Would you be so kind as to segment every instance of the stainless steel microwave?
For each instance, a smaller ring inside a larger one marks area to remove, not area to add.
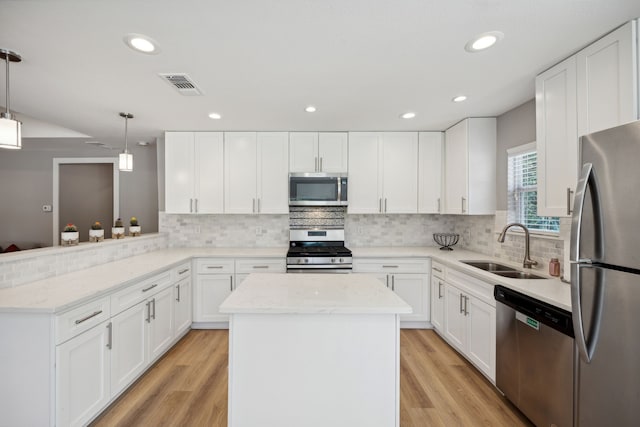
[[[289,173],[289,206],[346,206],[348,203],[348,179],[346,174],[332,173]]]

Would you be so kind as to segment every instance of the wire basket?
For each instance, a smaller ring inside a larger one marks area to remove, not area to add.
[[[440,250],[446,250],[450,251],[454,249],[450,248],[459,242],[459,234],[453,233],[434,233],[433,236],[434,241],[441,246]]]

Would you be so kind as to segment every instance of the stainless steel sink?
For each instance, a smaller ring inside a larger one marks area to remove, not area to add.
[[[527,272],[515,271],[494,271],[496,272],[492,272],[492,273],[503,277],[521,279],[546,279],[545,277],[539,276],[532,273]]]
[[[494,273],[497,272],[518,272],[518,270],[514,268],[493,262],[489,261],[460,261],[463,263],[480,269],[486,271]]]
[[[482,261],[469,260],[460,262],[474,267],[503,277],[519,279],[546,279],[545,277],[539,276],[529,272],[518,271],[518,269],[497,263],[490,261]]]

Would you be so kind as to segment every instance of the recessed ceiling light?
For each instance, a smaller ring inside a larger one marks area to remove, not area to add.
[[[213,112],[209,114],[209,116],[212,120],[213,119],[217,120],[222,118],[222,116],[220,114]]]
[[[401,118],[406,119],[411,119],[415,117],[416,115],[416,113],[412,112],[407,112],[403,114],[402,113]]]
[[[316,112],[316,107],[312,105],[310,105],[305,108],[305,111],[311,113]]]
[[[158,45],[153,39],[147,36],[140,34],[130,33],[125,36],[123,40],[129,47],[138,52],[149,54],[156,54],[160,52]]]
[[[456,102],[456,103],[465,101],[468,98],[464,95],[460,95],[455,97],[451,100],[454,102]]]
[[[465,50],[472,53],[481,51],[486,49],[494,45],[501,40],[504,36],[503,32],[495,31],[492,31],[484,33],[478,35],[468,42],[465,46]]]

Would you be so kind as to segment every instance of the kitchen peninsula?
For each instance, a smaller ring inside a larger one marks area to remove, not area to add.
[[[220,307],[221,312],[230,314],[229,353],[229,426],[236,427],[261,425],[296,426],[352,426],[356,425],[379,426],[399,426],[399,314],[411,313],[411,308],[380,281],[371,275],[361,274],[252,274]]]

